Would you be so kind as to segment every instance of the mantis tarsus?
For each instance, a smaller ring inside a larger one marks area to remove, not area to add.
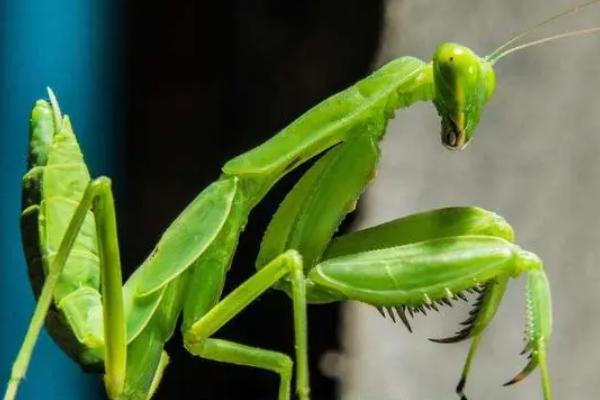
[[[301,400],[310,398],[306,354],[306,302],[315,303],[355,300],[374,305],[381,313],[402,321],[410,331],[407,315],[450,304],[468,291],[479,293],[477,303],[465,326],[455,337],[435,340],[444,343],[473,338],[457,391],[464,399],[463,388],[483,331],[495,315],[509,279],[526,271],[529,318],[528,340],[529,364],[509,384],[521,380],[539,364],[545,400],[552,399],[546,361],[546,350],[551,330],[550,289],[539,258],[513,244],[513,229],[497,214],[471,207],[433,210],[332,239],[344,216],[354,209],[357,200],[375,174],[379,153],[378,144],[394,111],[420,101],[433,101],[442,119],[442,144],[452,149],[462,149],[470,142],[484,107],[493,94],[495,83],[494,62],[523,45],[506,50],[504,46],[483,59],[464,46],[446,42],[438,47],[430,64],[409,56],[396,59],[363,80],[314,107],[267,142],[223,165],[221,177],[198,195],[165,232],[152,253],[122,287],[113,199],[108,178],[90,179],[68,117],[63,116],[51,91],[50,102],[38,100],[31,117],[29,169],[23,180],[23,242],[38,303],[24,343],[15,362],[5,398],[14,399],[44,320],[57,343],[85,368],[104,372],[106,390],[113,399],[148,399],[154,393],[169,359],[162,347],[170,337],[181,312],[185,349],[199,357],[270,370],[280,375],[279,400],[288,399],[291,394],[292,362],[287,355],[214,338],[213,334],[265,290],[275,286],[288,292],[293,302],[296,349],[296,391]],[[258,271],[237,289],[221,299],[223,283],[241,233],[253,208],[281,177],[304,162],[322,154],[285,198],[265,233],[257,262]]]

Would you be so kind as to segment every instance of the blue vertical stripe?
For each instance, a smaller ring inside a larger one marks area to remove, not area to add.
[[[114,95],[116,36],[113,5],[109,2],[92,2],[76,0],[4,0],[0,23],[0,270],[1,316],[0,331],[2,391],[9,376],[11,365],[22,340],[34,306],[32,292],[29,285],[20,241],[19,226],[21,177],[25,168],[28,117],[32,105],[36,98],[46,97],[45,88],[49,85],[55,90],[64,112],[70,115],[93,175],[110,173],[111,153],[116,125],[112,116]],[[44,331],[35,350],[26,379],[19,392],[19,399],[85,399],[101,398],[100,376],[84,374],[76,364],[63,354]]]

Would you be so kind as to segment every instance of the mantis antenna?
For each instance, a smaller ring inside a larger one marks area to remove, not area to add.
[[[575,14],[582,9],[599,2],[600,0],[592,0],[587,2],[578,4],[568,8],[555,15],[545,19],[531,27],[519,33],[509,40],[494,50],[486,59],[493,64],[501,58],[515,51],[547,42],[566,37],[595,32],[595,28],[575,31],[556,35],[519,46],[506,50],[507,47],[537,30],[565,16]]]
[[[583,29],[564,33],[555,35],[526,43],[509,49],[502,52],[489,59],[488,60],[492,65],[505,56],[517,51],[518,51],[545,43],[564,38],[600,32],[600,27],[593,27],[591,28]]]

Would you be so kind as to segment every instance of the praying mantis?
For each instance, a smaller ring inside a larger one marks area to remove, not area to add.
[[[370,304],[411,328],[406,315],[437,308],[463,297],[467,290],[479,295],[472,316],[457,336],[436,341],[451,342],[473,338],[457,392],[461,395],[482,334],[495,315],[510,277],[526,273],[530,325],[526,350],[531,358],[524,370],[508,383],[520,381],[539,364],[545,400],[552,398],[545,354],[551,331],[551,306],[549,285],[539,257],[515,245],[511,226],[498,215],[472,206],[429,211],[332,239],[344,216],[353,210],[357,200],[374,176],[379,155],[378,144],[394,111],[420,101],[433,101],[442,119],[442,144],[451,149],[462,149],[470,142],[484,108],[493,95],[495,84],[494,62],[518,47],[481,58],[464,46],[446,42],[438,47],[430,64],[411,57],[399,58],[342,92],[322,102],[265,143],[223,165],[221,176],[194,199],[163,235],[153,252],[126,283],[122,284],[113,200],[108,178],[90,179],[68,117],[63,116],[55,96],[50,92],[50,102],[39,100],[32,111],[29,170],[24,178],[23,238],[34,289],[39,297],[28,333],[15,363],[5,398],[14,398],[44,321],[59,345],[85,368],[104,372],[106,391],[112,399],[147,399],[154,394],[169,358],[162,348],[171,335],[181,313],[185,348],[198,357],[270,370],[280,375],[279,400],[291,396],[292,361],[287,355],[213,338],[219,329],[270,286],[285,290],[292,298],[295,334],[296,392],[301,399],[310,398],[306,354],[306,304],[353,300]],[[238,288],[221,299],[223,284],[239,238],[251,211],[276,182],[299,165],[319,155],[318,161],[305,173],[277,210],[264,236],[257,262],[258,271]]]

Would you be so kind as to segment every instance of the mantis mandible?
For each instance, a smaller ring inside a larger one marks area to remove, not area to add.
[[[292,298],[295,333],[296,391],[300,399],[310,398],[306,350],[306,304],[353,300],[373,305],[383,314],[402,321],[410,331],[407,315],[437,309],[472,292],[479,294],[473,312],[458,335],[435,342],[453,342],[473,338],[457,391],[465,399],[463,389],[482,334],[497,311],[509,279],[526,272],[529,322],[527,342],[528,364],[509,384],[519,381],[540,365],[544,399],[552,399],[546,354],[552,323],[549,285],[540,258],[514,244],[513,229],[499,215],[473,207],[447,208],[416,214],[333,239],[336,229],[375,175],[379,152],[378,144],[394,111],[420,101],[432,101],[441,117],[441,141],[447,148],[461,150],[470,142],[483,111],[495,89],[494,63],[511,52],[557,38],[599,30],[595,28],[563,34],[507,49],[529,31],[514,38],[487,57],[479,57],[468,48],[451,42],[439,45],[429,63],[408,56],[396,59],[361,81],[317,105],[265,143],[223,165],[221,177],[202,191],[167,229],[149,257],[122,286],[115,213],[109,178],[102,177],[91,180],[68,117],[63,115],[51,90],[49,102],[40,99],[32,110],[28,170],[23,179],[22,235],[32,283],[39,301],[14,366],[4,399],[14,399],[44,322],[59,346],[84,368],[104,373],[105,388],[111,399],[149,399],[154,394],[169,359],[163,347],[172,334],[181,313],[185,349],[202,358],[271,370],[280,375],[279,400],[291,398],[292,360],[285,354],[214,338],[217,331],[269,287],[285,290]],[[303,162],[321,155],[282,202],[265,233],[256,265],[259,270],[238,288],[222,298],[223,285],[240,235],[253,208],[277,181]],[[575,10],[571,9],[538,24],[534,29]]]

